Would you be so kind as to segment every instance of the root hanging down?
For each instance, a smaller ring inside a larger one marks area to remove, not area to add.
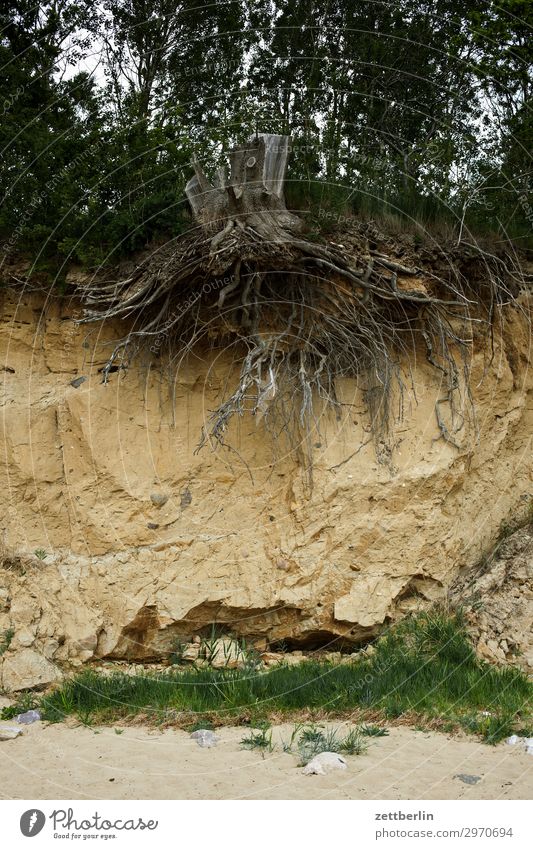
[[[156,357],[165,348],[178,363],[202,338],[214,343],[235,342],[242,353],[238,386],[210,415],[200,439],[200,448],[207,443],[223,445],[231,419],[248,413],[266,421],[276,421],[281,429],[297,428],[301,434],[309,431],[317,415],[317,403],[339,409],[335,383],[342,377],[358,378],[365,384],[373,436],[379,441],[387,431],[393,392],[403,393],[401,363],[423,348],[428,362],[442,375],[444,389],[434,409],[440,436],[454,447],[464,418],[454,402],[462,384],[468,392],[468,358],[473,320],[491,324],[494,306],[512,298],[513,278],[502,272],[500,259],[481,258],[488,271],[482,282],[489,292],[481,297],[450,261],[448,273],[440,276],[386,253],[368,235],[350,252],[331,242],[312,240],[304,231],[303,221],[285,208],[283,189],[289,141],[285,136],[258,135],[232,151],[230,176],[219,173],[213,187],[196,161],[192,162],[195,173],[185,188],[195,222],[194,229],[150,254],[127,279],[90,285],[82,290],[85,312],[82,323],[118,318],[131,320],[130,332],[118,343],[102,372],[106,382],[112,365],[126,366],[134,354],[146,347]],[[445,417],[441,406],[448,405],[449,415]]]

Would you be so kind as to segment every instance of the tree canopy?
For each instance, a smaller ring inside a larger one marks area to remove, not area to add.
[[[254,130],[291,135],[291,157],[286,189],[288,206],[317,219],[347,211],[375,215],[392,214],[428,225],[439,219],[448,221],[458,238],[471,226],[531,248],[531,136],[532,6],[525,0],[459,3],[455,0],[384,2],[334,0],[326,5],[309,0],[219,0],[206,5],[183,0],[45,0],[38,6],[28,0],[6,0],[0,13],[1,104],[0,229],[3,259],[18,252],[31,252],[38,267],[80,262],[94,269],[153,242],[169,240],[190,226],[184,191],[194,154],[213,175],[227,149],[247,139]]]

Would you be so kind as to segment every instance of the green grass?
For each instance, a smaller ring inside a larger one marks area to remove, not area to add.
[[[339,733],[336,729],[330,728],[323,729],[314,725],[303,728],[300,732],[297,744],[300,765],[304,766],[311,760],[319,754],[325,752],[335,752],[340,753],[343,741]]]
[[[328,728],[313,724],[296,729],[291,739],[292,745],[285,750],[292,751],[292,747],[295,743],[299,756],[299,765],[304,766],[315,757],[324,752],[334,752],[338,754],[357,755],[362,754],[367,748],[367,744],[363,739],[359,728],[351,728],[346,735],[342,736],[340,729]]]
[[[376,725],[370,724],[365,724],[360,727],[360,732],[363,736],[374,737],[381,737],[388,736],[389,733],[387,729]]]
[[[346,735],[342,735],[340,729],[330,728],[314,724],[305,725],[297,724],[294,728],[289,742],[282,742],[282,748],[285,753],[297,753],[299,757],[299,765],[304,766],[316,756],[324,752],[332,752],[350,755],[358,755],[367,750],[367,744],[362,738],[362,730],[358,727],[351,728]],[[272,739],[272,730],[266,725],[259,730],[251,730],[248,736],[241,740],[241,747],[260,750],[262,754],[273,751],[277,748]]]
[[[305,711],[308,715],[335,717],[356,710],[380,711],[382,715],[393,719],[406,715],[440,721],[479,735],[488,742],[497,742],[517,727],[527,727],[531,724],[532,685],[521,671],[510,667],[493,667],[476,657],[460,616],[437,611],[418,615],[404,620],[376,643],[373,655],[351,663],[336,665],[322,661],[308,660],[296,666],[279,666],[263,673],[247,669],[173,668],[158,676],[114,674],[105,677],[87,669],[38,699],[36,704],[48,721],[59,721],[73,714],[86,723],[93,721],[108,722],[141,714],[148,719],[164,722],[183,713],[189,723],[204,717],[220,723],[238,722],[244,715],[256,725],[273,715],[289,718]]]

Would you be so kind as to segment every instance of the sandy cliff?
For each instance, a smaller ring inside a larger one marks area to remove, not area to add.
[[[0,572],[0,634],[10,634],[0,662],[3,688],[13,690],[53,681],[64,670],[95,658],[156,658],[168,652],[176,640],[218,623],[236,635],[317,647],[337,638],[346,643],[362,641],[399,614],[444,596],[462,568],[471,566],[496,536],[501,523],[521,507],[533,493],[533,405],[528,298],[506,308],[495,336],[493,361],[475,351],[472,381],[478,423],[467,420],[460,436],[460,451],[439,439],[433,406],[443,390],[422,356],[413,366],[415,389],[404,398],[404,414],[391,435],[392,461],[378,464],[374,445],[368,439],[364,397],[356,385],[343,384],[343,421],[325,416],[312,440],[314,447],[313,487],[301,465],[301,452],[269,436],[262,421],[243,418],[231,434],[232,452],[196,451],[202,424],[228,383],[235,379],[234,350],[195,351],[171,381],[161,368],[137,363],[126,372],[114,372],[105,386],[100,371],[109,350],[105,343],[124,334],[123,327],[80,327],[73,322],[80,309],[72,300],[3,292],[0,331],[1,426],[0,488],[4,565]]]

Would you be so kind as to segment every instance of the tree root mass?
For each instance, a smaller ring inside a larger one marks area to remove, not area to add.
[[[369,238],[359,240],[359,249],[348,253],[332,242],[318,241],[305,234],[302,221],[284,207],[283,188],[289,139],[281,136],[259,135],[232,152],[230,178],[220,172],[212,186],[197,163],[186,189],[196,223],[193,230],[149,255],[127,279],[89,285],[81,292],[86,309],[83,323],[112,318],[130,319],[132,329],[114,348],[103,371],[104,382],[117,365],[125,367],[143,347],[159,357],[166,349],[176,367],[201,339],[213,345],[236,344],[241,353],[239,384],[210,415],[199,443],[223,444],[231,419],[248,413],[275,424],[276,430],[297,433],[300,444],[310,435],[320,404],[340,410],[336,387],[339,377],[357,378],[366,391],[370,430],[378,445],[388,431],[392,398],[402,399],[404,387],[401,367],[422,345],[428,362],[442,375],[443,392],[434,409],[440,437],[457,448],[457,434],[464,422],[464,403],[469,401],[468,367],[474,322],[485,322],[490,330],[497,306],[515,296],[518,279],[515,266],[509,268],[503,259],[470,246],[470,254],[484,269],[478,291],[450,260],[448,274],[439,277],[380,251]]]

